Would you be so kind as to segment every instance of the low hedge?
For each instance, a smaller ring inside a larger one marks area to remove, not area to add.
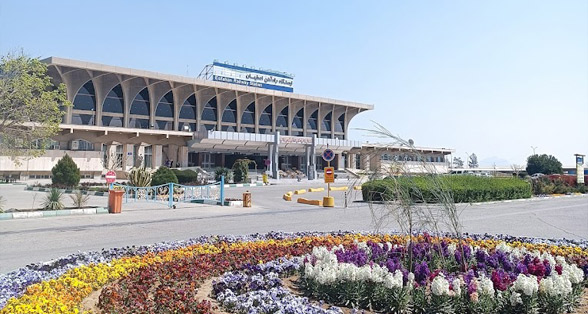
[[[198,182],[198,173],[195,171],[188,169],[184,170],[172,169],[172,170],[176,176],[179,184],[183,184],[194,183]]]
[[[433,186],[437,182],[451,192],[454,202],[458,203],[475,202],[479,202],[528,198],[532,197],[532,189],[529,182],[516,178],[500,178],[468,176],[417,176],[407,177],[388,178],[380,180],[375,180],[367,182],[362,185],[362,192],[364,201],[388,201],[395,200],[397,191],[402,191],[411,197],[413,201],[417,202],[438,203],[439,199]]]

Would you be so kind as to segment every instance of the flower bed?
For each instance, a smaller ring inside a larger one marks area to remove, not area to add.
[[[318,270],[317,277],[311,276],[317,268],[318,256],[325,256],[328,261],[360,268],[368,266],[387,279],[381,284],[388,289],[398,288],[402,273],[402,287],[415,303],[420,302],[424,307],[439,306],[452,308],[469,306],[474,309],[487,303],[483,298],[490,291],[490,281],[495,292],[494,299],[508,300],[507,304],[525,304],[528,291],[539,306],[543,306],[542,293],[547,293],[554,301],[571,295],[584,283],[576,283],[582,268],[582,281],[588,272],[586,243],[575,245],[571,243],[503,237],[471,236],[459,245],[457,240],[447,237],[413,236],[411,250],[405,250],[408,236],[385,234],[366,235],[347,233],[301,233],[293,234],[272,233],[242,237],[203,237],[186,241],[73,255],[47,264],[32,265],[0,277],[0,313],[79,313],[82,301],[93,291],[101,289],[98,305],[104,313],[211,313],[215,304],[195,298],[199,287],[205,280],[230,272],[221,278],[236,277],[237,287],[226,281],[224,287],[234,292],[221,291],[220,280],[215,283],[215,294],[223,308],[235,310],[249,303],[277,306],[273,300],[280,300],[285,313],[306,307],[317,313],[337,313],[337,308],[322,307],[312,300],[324,299],[331,303],[352,307],[377,306],[377,298],[366,304],[351,293],[343,300],[327,300],[328,293],[321,289]],[[300,260],[291,257],[308,255],[301,283],[310,300],[294,295],[277,282],[278,277],[288,275],[297,270]],[[394,259],[396,252],[405,257],[409,251],[415,259],[413,269],[406,264],[404,258]],[[463,300],[459,302],[435,302],[433,296]],[[536,290],[531,276],[539,279]],[[484,266],[479,265],[484,250]],[[571,294],[566,279],[573,285]],[[549,274],[544,259],[550,265]],[[541,259],[539,264],[534,257]]]

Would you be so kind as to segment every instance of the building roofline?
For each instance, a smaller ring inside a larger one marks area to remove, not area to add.
[[[286,98],[339,105],[349,107],[358,108],[362,110],[374,110],[374,105],[313,96],[265,89],[261,88],[244,86],[228,83],[205,80],[196,78],[135,69],[128,68],[70,59],[51,56],[40,61],[51,65],[55,65],[86,69],[90,70],[115,73],[140,77],[146,77],[155,79],[173,81],[181,83],[199,85],[233,90],[245,92],[261,94],[271,96],[276,96]]]
[[[451,154],[455,152],[455,149],[443,148],[425,147],[421,147],[417,146],[411,147],[400,145],[389,144],[383,143],[361,143],[362,148],[387,149],[408,151],[412,150],[421,151],[426,151],[439,152]]]

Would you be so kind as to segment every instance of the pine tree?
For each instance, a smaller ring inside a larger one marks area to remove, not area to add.
[[[57,164],[52,168],[52,182],[54,186],[65,187],[74,187],[78,185],[80,180],[80,170],[76,164],[70,156],[66,154],[63,158],[59,160]]]

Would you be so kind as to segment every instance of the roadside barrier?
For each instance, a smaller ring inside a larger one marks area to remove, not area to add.
[[[299,203],[318,206],[323,206],[323,201],[321,200],[310,200],[303,198],[298,198],[297,201]]]

